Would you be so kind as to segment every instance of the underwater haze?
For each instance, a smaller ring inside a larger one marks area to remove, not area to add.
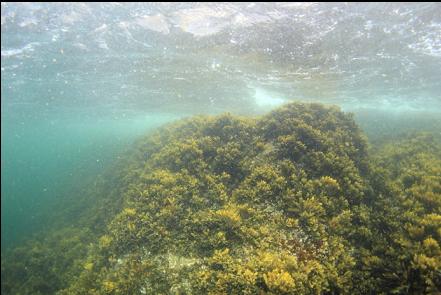
[[[437,294],[441,289],[441,3],[11,3],[1,2],[1,212],[2,292],[9,294],[378,294]]]

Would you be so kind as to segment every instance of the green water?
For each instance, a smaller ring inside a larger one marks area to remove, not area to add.
[[[45,224],[45,215],[50,214],[51,204],[58,198],[62,198],[73,189],[79,190],[83,183],[89,182],[115,162],[130,144],[139,136],[160,125],[178,117],[170,115],[152,115],[140,118],[120,119],[85,119],[61,118],[52,120],[9,122],[5,119],[2,123],[2,242],[4,249],[31,234]]]

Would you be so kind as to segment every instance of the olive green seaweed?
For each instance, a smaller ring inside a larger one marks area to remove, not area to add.
[[[95,197],[87,200],[95,205],[81,208],[82,221],[73,226],[60,227],[2,255],[2,293],[9,294],[436,294],[441,291],[441,146],[439,140],[427,134],[415,135],[392,142],[384,142],[369,155],[367,141],[350,114],[343,113],[338,108],[318,104],[290,103],[258,118],[239,117],[228,114],[216,116],[198,116],[169,124],[140,140],[114,174],[112,189],[95,189]]]

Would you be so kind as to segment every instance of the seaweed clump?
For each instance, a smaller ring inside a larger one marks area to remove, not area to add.
[[[375,159],[368,156],[366,140],[350,115],[341,112],[338,108],[315,104],[291,103],[259,118],[243,118],[226,114],[218,116],[201,116],[183,120],[163,127],[139,142],[119,175],[120,208],[104,230],[94,232],[94,241],[90,245],[82,245],[77,253],[84,253],[87,246],[87,254],[68,265],[69,274],[54,292],[61,294],[323,294],[436,293],[440,286],[440,212],[441,172],[439,144],[423,145],[416,151],[417,142],[402,141],[395,150],[386,145]],[[9,268],[2,258],[2,290],[22,290],[11,277],[3,282],[4,269]]]
[[[365,139],[351,118],[338,110],[317,104],[290,104],[258,119],[240,118],[228,114],[215,117],[197,117],[166,126],[140,143],[128,169],[124,208],[109,225],[107,231],[90,252],[87,267],[65,293],[125,294],[129,293],[164,294],[205,294],[234,293],[255,294],[261,292],[280,294],[338,292],[352,289],[353,270],[356,260],[351,222],[363,213],[369,198],[368,170]]]

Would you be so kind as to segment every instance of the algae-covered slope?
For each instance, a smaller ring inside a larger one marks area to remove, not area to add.
[[[15,254],[15,269],[10,258],[2,259],[2,291],[12,294],[40,293],[83,294],[332,294],[435,293],[440,286],[440,174],[439,145],[433,144],[433,149],[424,149],[421,156],[405,155],[407,141],[399,144],[404,148],[391,151],[387,146],[377,152],[382,156],[368,157],[366,141],[350,115],[342,113],[338,108],[314,104],[295,103],[286,105],[260,118],[242,118],[227,114],[213,117],[202,116],[184,120],[163,127],[139,142],[119,174],[120,208],[105,230],[85,233],[86,229],[78,228],[80,238],[63,243],[52,243],[51,250],[37,256],[37,263],[45,258],[65,264],[65,271],[54,267],[54,262],[41,266],[47,271],[20,274],[20,268],[32,260],[32,242]],[[411,157],[400,169],[401,161],[388,160],[389,154],[398,157]],[[76,252],[62,255],[62,247],[77,247]],[[91,210],[105,210],[100,206],[92,206],[84,215],[92,217]],[[38,284],[51,277],[58,285]],[[408,164],[416,170],[416,175],[407,176]],[[45,240],[52,241],[58,237],[48,234]],[[412,165],[411,161],[427,164]]]
[[[441,294],[441,288],[441,147],[441,139],[439,134],[414,133],[395,141],[384,144],[376,153],[375,159],[377,168],[383,170],[395,191],[393,205],[387,208],[394,217],[387,220],[390,226],[394,225],[396,229],[389,237],[389,248],[382,253],[383,261],[376,266],[382,270],[385,281],[385,286],[393,289],[397,293],[424,294]]]

